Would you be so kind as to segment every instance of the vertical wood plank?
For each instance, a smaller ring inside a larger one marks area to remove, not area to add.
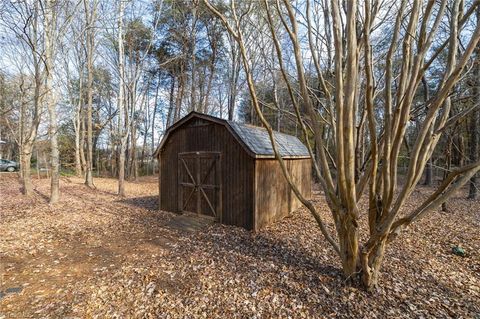
[[[181,183],[182,179],[181,171],[182,165],[180,165],[180,161],[181,159],[179,154],[177,154],[177,180],[175,184],[177,189],[178,203],[177,210],[178,212],[182,212],[183,210],[183,188],[180,183]]]
[[[220,153],[215,160],[216,160],[215,179],[218,186],[218,192],[217,196],[218,200],[217,205],[217,211],[218,217],[217,217],[219,222],[222,223],[223,219],[223,211],[222,190],[222,177],[221,170],[222,158],[222,154]]]
[[[195,155],[196,174],[196,179],[195,184],[197,184],[197,187],[201,180],[201,172],[200,157],[198,154],[196,157]],[[201,213],[201,193],[196,186],[195,190],[197,198],[196,199],[196,211],[197,215],[200,215]]]

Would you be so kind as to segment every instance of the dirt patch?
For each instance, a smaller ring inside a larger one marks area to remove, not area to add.
[[[0,318],[63,318],[68,317],[91,318],[154,318],[158,317],[259,318],[282,317],[302,318],[329,317],[384,318],[436,317],[458,317],[473,318],[480,316],[480,239],[478,235],[480,202],[466,200],[460,193],[449,202],[451,213],[434,213],[410,228],[388,249],[381,289],[374,296],[345,284],[336,255],[322,237],[313,219],[303,209],[289,217],[255,234],[239,228],[209,223],[157,210],[158,182],[156,178],[146,178],[126,185],[127,198],[115,196],[116,181],[112,179],[96,179],[94,191],[85,187],[82,180],[74,178],[61,179],[61,201],[55,206],[48,205],[49,184],[47,180],[34,180],[36,193],[29,199],[21,195],[16,175],[1,174],[0,183]],[[332,223],[322,195],[316,191],[315,202],[332,229]],[[419,188],[407,206],[407,210],[432,190],[427,188]],[[467,251],[467,257],[455,256],[450,250],[458,244]]]

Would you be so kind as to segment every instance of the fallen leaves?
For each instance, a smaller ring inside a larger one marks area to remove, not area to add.
[[[0,300],[0,313],[13,317],[141,318],[320,318],[324,317],[345,318],[475,317],[480,314],[479,238],[478,234],[480,202],[465,201],[461,194],[451,200],[452,213],[434,213],[410,228],[388,249],[380,290],[373,296],[344,282],[337,257],[321,235],[313,219],[303,210],[255,234],[239,228],[216,224],[200,226],[197,230],[184,229],[183,222],[176,222],[177,215],[156,210],[158,184],[156,178],[147,178],[135,183],[127,183],[127,198],[123,199],[113,195],[116,181],[109,179],[95,179],[97,190],[91,190],[83,186],[81,180],[73,179],[68,183],[62,183],[62,200],[54,207],[48,205],[44,197],[48,192],[48,180],[34,181],[37,191],[34,197],[26,198],[19,194],[17,180],[0,176],[0,225],[1,291],[14,287],[22,287],[17,292],[4,294]],[[316,192],[315,203],[333,228],[323,196]],[[463,258],[451,254],[451,247],[460,245],[469,253]],[[413,196],[423,196],[428,189],[422,189]],[[419,199],[413,197],[411,205]]]

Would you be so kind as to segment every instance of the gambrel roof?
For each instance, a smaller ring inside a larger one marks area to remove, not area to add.
[[[274,158],[274,154],[270,139],[267,130],[264,128],[246,124],[239,123],[196,112],[191,112],[167,129],[161,143],[155,152],[154,156],[158,156],[159,152],[163,147],[170,133],[194,117],[208,121],[224,125],[234,136],[251,156],[257,158]],[[308,150],[302,142],[297,137],[274,131],[274,135],[280,155],[284,158],[310,158]]]

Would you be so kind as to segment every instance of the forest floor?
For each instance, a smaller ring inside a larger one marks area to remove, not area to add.
[[[458,193],[449,203],[450,213],[435,212],[408,229],[388,249],[379,292],[369,294],[344,282],[337,257],[322,236],[312,217],[303,209],[255,234],[239,228],[205,223],[184,224],[178,215],[157,210],[158,185],[156,177],[144,178],[126,185],[127,198],[115,196],[116,180],[95,178],[96,190],[87,189],[78,178],[61,178],[61,201],[53,207],[48,204],[49,180],[34,180],[35,196],[28,198],[22,197],[17,175],[0,173],[0,318],[277,318],[445,318],[480,318],[480,201],[465,200],[465,193]],[[315,191],[315,204],[333,227],[322,195]],[[406,209],[419,202],[432,189],[420,187],[415,192]],[[468,252],[464,258],[451,254],[454,245],[460,245]]]

